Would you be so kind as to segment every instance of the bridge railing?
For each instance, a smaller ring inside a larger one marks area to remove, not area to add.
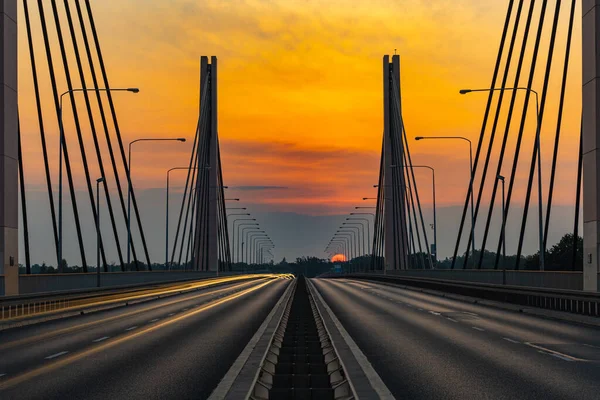
[[[600,316],[600,293],[583,291],[579,289],[568,289],[478,282],[454,279],[444,279],[429,277],[419,277],[400,274],[396,271],[389,271],[384,275],[379,271],[375,273],[357,273],[342,275],[338,273],[337,277],[347,277],[372,280],[381,282],[439,291],[464,296],[531,307],[542,308],[595,317]],[[573,278],[577,272],[538,272],[537,278],[528,271],[504,271],[507,272],[521,273],[524,275],[512,275],[522,277],[521,284],[527,280],[537,284],[541,278],[557,283],[560,277],[566,278],[566,282]],[[454,276],[458,277],[461,272],[454,271]],[[582,284],[582,276],[579,272],[581,279],[578,283]],[[477,271],[490,273],[494,271]],[[465,273],[476,271],[461,271]],[[545,274],[549,278],[542,278]],[[449,273],[446,277],[452,277]],[[329,277],[336,277],[334,274]]]
[[[521,286],[545,288],[575,290],[582,290],[583,286],[583,276],[581,272],[563,271],[539,271],[517,270],[476,270],[464,269],[457,270],[440,269],[436,270],[394,270],[386,271],[386,275],[429,278],[458,281],[484,283],[502,285]]]

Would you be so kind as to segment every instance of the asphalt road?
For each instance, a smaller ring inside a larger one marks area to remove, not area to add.
[[[600,329],[546,319],[469,303],[370,282],[332,279],[314,279],[318,290],[393,394],[399,399],[600,399]]]
[[[235,283],[106,311],[68,318],[0,332],[0,399],[170,399],[207,398],[261,324],[284,291],[290,281],[286,279],[263,279],[258,281]]]

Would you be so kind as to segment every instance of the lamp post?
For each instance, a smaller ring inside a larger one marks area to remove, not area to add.
[[[470,174],[469,190],[471,207],[471,236],[473,267],[475,266],[475,230],[474,207],[474,197],[473,192],[474,174],[473,167],[472,146],[472,142],[468,138],[460,136],[419,136],[414,138],[416,140],[435,139],[439,139],[462,140],[468,142],[469,146]],[[437,258],[437,242],[436,244],[436,260]]]
[[[502,187],[502,224],[504,227],[506,222],[505,219],[506,217],[504,212],[505,206],[505,177],[501,175],[498,175],[497,178],[501,183]],[[502,237],[501,241],[502,239],[503,248],[502,246],[503,258],[503,269],[505,269],[506,253],[505,231],[503,228],[501,231]]]
[[[255,264],[262,264],[262,249],[266,246],[274,246],[273,242],[269,239],[258,239],[255,244]]]
[[[60,95],[59,102],[59,172],[58,215],[58,262],[58,268],[59,272],[64,272],[62,271],[63,225],[63,203],[62,199],[63,195],[62,185],[63,179],[63,147],[65,144],[64,135],[65,137],[63,118],[63,98],[66,94],[70,94],[72,99],[75,92],[83,92],[96,91],[94,92],[107,91],[114,92],[121,91],[125,91],[133,93],[139,93],[139,88],[115,88],[111,89],[101,88],[88,89],[81,88],[77,88],[66,91]]]
[[[97,247],[97,287],[100,287],[100,267],[101,269],[100,262],[101,264],[100,257],[100,213],[99,215],[100,209],[100,200],[99,191],[100,183],[104,183],[105,179],[104,177],[101,177],[96,180],[96,225]]]
[[[239,240],[241,241],[242,245],[241,253],[240,258],[241,256],[241,262],[244,263],[244,244],[246,245],[246,249],[247,251],[248,243],[246,237],[246,231],[249,230],[257,230],[261,229],[257,226],[247,226],[243,228],[241,228],[241,235]],[[248,261],[246,256],[246,262]],[[258,224],[252,224],[255,225],[260,225]]]
[[[539,247],[540,253],[539,257],[540,265],[540,270],[545,270],[545,251],[543,241],[543,213],[542,208],[543,204],[542,199],[541,151],[541,125],[539,109],[539,96],[537,91],[526,87],[513,87],[511,88],[472,89],[462,89],[458,92],[462,95],[474,92],[508,91],[518,91],[520,90],[535,94],[536,104],[536,131],[535,144],[537,152],[538,185],[538,220],[539,230]],[[502,230],[502,237],[504,238],[505,227],[503,223]]]
[[[335,237],[335,234],[334,236],[330,242],[330,246],[333,245],[338,246],[338,251],[341,251],[345,257],[345,261],[348,261],[350,257],[349,258],[347,243],[346,245],[346,240],[341,238],[342,237]]]
[[[236,261],[240,263],[240,255],[239,250],[240,244],[243,240],[243,237],[240,236],[240,229],[242,229],[242,233],[244,228],[241,227],[254,226],[257,230],[258,223],[243,222],[237,226],[237,231],[235,227],[235,222],[240,221],[255,221],[255,219],[237,219],[232,223],[234,223],[233,227],[234,231],[234,233],[237,233],[237,241],[233,240],[238,245],[234,245],[236,249]],[[234,234],[234,238],[235,240],[235,236]],[[243,254],[243,250],[242,248],[242,252]]]
[[[228,199],[223,199],[226,201],[238,201],[239,203],[240,199],[238,198],[230,198]]]
[[[360,247],[361,254],[358,255],[360,256],[365,255],[364,244],[365,237],[364,232],[364,228],[362,224],[363,223],[352,223],[344,222],[340,228],[341,229],[356,229],[357,241],[357,251],[358,253]],[[361,240],[361,234],[362,236],[362,241]]]
[[[128,267],[130,263],[131,243],[131,205],[132,183],[131,177],[132,145],[135,143],[145,141],[171,141],[186,142],[186,138],[140,138],[133,141],[129,143],[128,150],[128,161],[127,176],[128,180],[127,213],[127,232],[128,236],[127,241],[127,261]]]
[[[355,223],[363,227],[363,242],[365,238],[364,231],[365,233],[365,228],[363,224],[363,220],[366,224],[366,233],[367,231],[366,240],[367,240],[366,251],[364,251],[364,254],[369,254],[370,252],[369,246],[370,240],[370,227],[369,220],[365,218],[346,218],[347,221],[362,221],[358,224],[359,223]]]
[[[266,233],[262,230],[257,230],[253,232],[252,231],[248,232],[246,238],[246,243],[247,243],[245,256],[246,256],[247,263],[250,265],[253,251],[254,249],[254,239],[257,237],[267,237]]]
[[[348,245],[347,247],[349,255],[348,262],[351,259],[355,258],[356,253],[355,252],[353,240],[353,236],[352,232],[339,232],[339,231],[333,236],[340,238],[344,238],[348,241]]]

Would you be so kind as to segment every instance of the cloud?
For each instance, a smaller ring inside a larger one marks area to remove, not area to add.
[[[289,189],[288,187],[278,186],[235,186],[229,188],[233,190],[248,191],[255,191],[274,190],[285,190]]]

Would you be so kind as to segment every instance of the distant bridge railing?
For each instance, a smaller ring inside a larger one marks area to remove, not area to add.
[[[554,289],[582,290],[583,286],[583,276],[581,271],[541,271],[519,270],[473,270],[467,269],[463,270],[435,269],[433,270],[394,270],[386,271],[385,275],[440,279],[445,280],[484,283],[501,285],[534,287]],[[376,272],[381,274],[381,271]]]
[[[64,291],[87,290],[97,288],[97,276],[95,272],[89,273],[68,273],[19,275],[19,291],[21,295],[40,293]],[[216,271],[132,271],[130,272],[116,272],[102,273],[100,281],[102,288],[113,287],[182,281],[206,278],[216,276]],[[0,274],[0,296],[4,296],[4,276]],[[219,272],[220,276],[236,274],[236,272]]]

